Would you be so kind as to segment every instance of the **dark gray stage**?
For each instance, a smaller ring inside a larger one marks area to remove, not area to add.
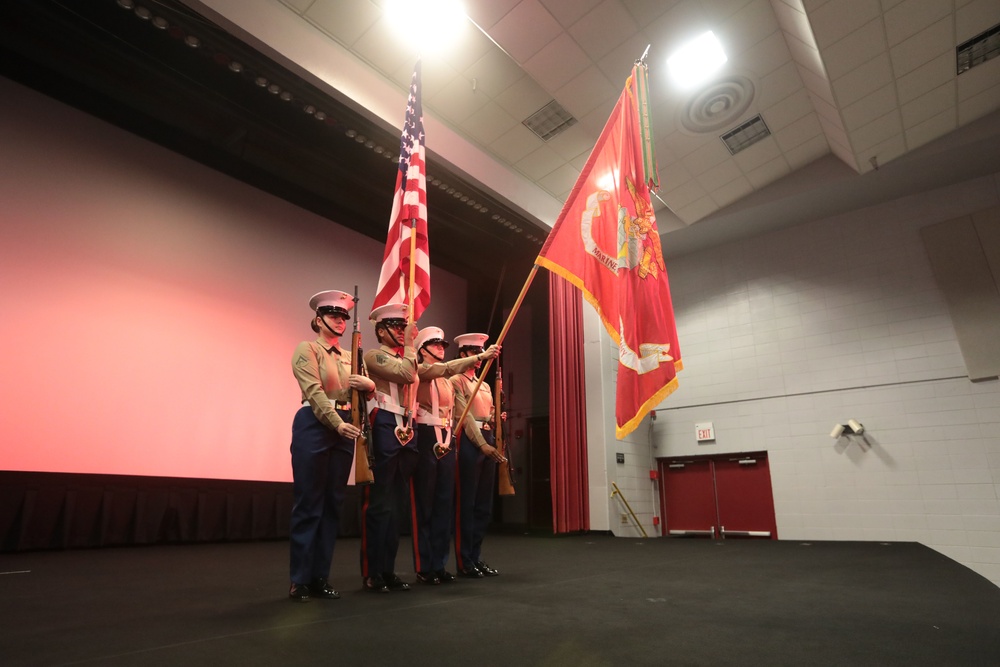
[[[1000,665],[1000,589],[963,566],[917,543],[650,540],[618,539],[603,535],[556,537],[490,535],[484,552],[502,576],[380,595],[360,591],[357,538],[339,542],[331,579],[343,599],[291,603],[286,596],[287,544],[281,541],[0,554],[0,665],[390,665],[635,665]],[[414,580],[405,536],[397,568],[406,580]]]

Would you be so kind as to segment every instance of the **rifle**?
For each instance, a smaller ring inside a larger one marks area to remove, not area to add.
[[[504,407],[501,366],[498,359],[496,371],[495,390],[496,405],[494,410],[495,432],[495,447],[503,458],[499,468],[499,496],[510,496],[515,495],[513,472],[513,465],[510,457],[507,453],[507,445],[504,433],[504,421],[501,417]]]
[[[362,431],[356,440],[355,453],[355,485],[367,485],[374,483],[374,476],[372,470],[375,464],[373,452],[370,445],[371,441],[371,427],[368,417],[364,395],[361,390],[353,389],[351,393],[351,423]],[[358,289],[355,285],[354,292],[355,316],[354,320],[351,347],[352,361],[351,374],[366,375],[362,357],[361,336],[359,329],[359,318],[357,314]]]

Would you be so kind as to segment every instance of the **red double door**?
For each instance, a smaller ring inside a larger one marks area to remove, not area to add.
[[[772,490],[766,453],[696,457],[681,457],[659,460],[660,498],[663,536],[702,536],[712,538],[754,538],[777,539]]]

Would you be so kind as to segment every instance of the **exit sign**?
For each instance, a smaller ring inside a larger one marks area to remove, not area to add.
[[[698,443],[714,441],[715,439],[714,427],[712,422],[695,423],[696,437]]]

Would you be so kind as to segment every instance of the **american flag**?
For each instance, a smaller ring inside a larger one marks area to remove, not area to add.
[[[415,260],[413,320],[417,320],[430,302],[429,250],[427,228],[425,142],[420,91],[420,72],[421,64],[418,59],[412,77],[400,145],[399,165],[383,263],[373,309],[390,302],[408,303],[411,235],[416,230],[416,255]]]

